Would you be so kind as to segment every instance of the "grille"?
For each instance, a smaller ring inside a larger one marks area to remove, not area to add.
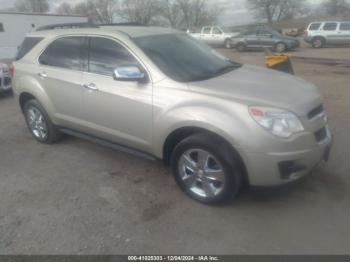
[[[319,130],[320,131],[315,132],[315,137],[317,141],[317,142],[321,142],[327,138],[327,131],[326,127],[323,128]]]
[[[321,114],[324,112],[324,108],[323,105],[321,105],[317,107],[312,110],[308,113],[308,118],[311,119],[312,119]]]

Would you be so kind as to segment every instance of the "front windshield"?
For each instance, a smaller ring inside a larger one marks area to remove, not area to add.
[[[228,72],[240,67],[240,65],[229,60],[205,44],[185,34],[168,34],[164,35],[156,35],[134,38],[135,42],[145,53],[166,75],[175,80],[181,82],[188,82],[206,80]]]

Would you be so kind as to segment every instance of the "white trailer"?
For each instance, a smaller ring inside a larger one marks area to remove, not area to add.
[[[8,12],[4,12],[0,11],[0,59],[13,59],[16,55],[18,46],[21,44],[26,34],[35,30],[40,27],[54,24],[77,23],[87,23],[88,21],[87,17],[79,16],[62,15],[50,14],[28,13]]]

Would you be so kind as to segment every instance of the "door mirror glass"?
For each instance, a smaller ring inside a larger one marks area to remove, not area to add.
[[[120,81],[140,81],[145,79],[145,73],[142,72],[138,67],[134,66],[130,66],[126,67],[119,67],[114,70],[114,76],[115,80]]]

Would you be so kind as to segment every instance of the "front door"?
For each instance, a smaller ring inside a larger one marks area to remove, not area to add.
[[[153,86],[150,80],[143,83],[135,82],[116,81],[113,76],[113,72],[117,67],[130,66],[136,66],[146,72],[134,55],[121,44],[112,39],[101,37],[91,37],[89,40],[89,61],[88,72],[84,73],[83,82],[85,87],[84,94],[84,117],[89,132],[97,136],[123,145],[137,148],[144,151],[148,151],[152,140],[152,91]]]

